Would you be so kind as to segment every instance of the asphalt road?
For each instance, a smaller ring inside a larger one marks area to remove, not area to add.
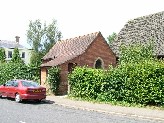
[[[2,100],[0,97],[0,123],[163,123],[159,121],[147,120],[149,119],[143,119],[131,117],[108,114],[106,114],[95,112],[90,111],[73,109],[55,105],[55,102],[50,101],[42,102],[40,104],[33,102],[29,102],[17,103],[13,100],[4,98]]]

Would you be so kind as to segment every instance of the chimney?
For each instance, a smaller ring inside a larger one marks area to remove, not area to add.
[[[17,44],[18,43],[19,45],[19,39],[20,37],[19,36],[15,36]]]

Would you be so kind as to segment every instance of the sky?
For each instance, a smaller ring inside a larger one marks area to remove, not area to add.
[[[28,27],[30,20],[33,21],[40,19],[42,23],[46,22],[47,24],[51,23],[53,19],[57,20],[57,24],[58,30],[62,31],[63,40],[68,38],[72,38],[100,31],[105,38],[114,32],[118,33],[123,27],[127,21],[138,17],[147,15],[159,12],[164,11],[164,0],[0,0],[0,40],[5,40],[14,41],[16,36],[20,36],[20,44],[25,45],[23,46],[29,47],[27,40],[27,33]]]

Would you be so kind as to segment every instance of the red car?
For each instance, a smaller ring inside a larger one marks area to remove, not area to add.
[[[41,102],[41,100],[46,98],[46,88],[40,86],[37,82],[25,80],[11,80],[5,83],[5,84],[0,86],[0,97],[6,97],[15,98],[16,103],[17,102],[21,102],[23,100],[36,100],[37,102]]]

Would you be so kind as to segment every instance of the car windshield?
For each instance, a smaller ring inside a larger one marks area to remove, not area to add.
[[[37,82],[27,81],[22,81],[22,85],[25,87],[39,87],[40,86]]]

